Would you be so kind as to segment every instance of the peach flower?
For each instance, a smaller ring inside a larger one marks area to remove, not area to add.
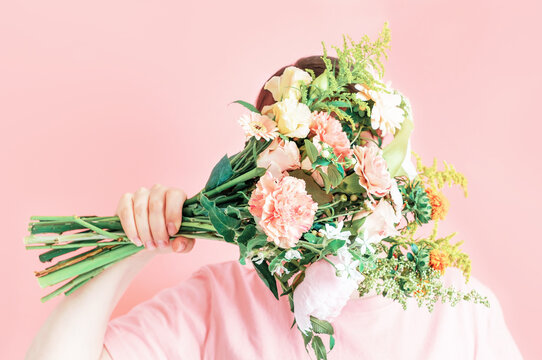
[[[315,134],[315,138],[331,146],[335,155],[341,159],[352,156],[352,151],[350,147],[350,142],[346,134],[343,130],[340,121],[335,118],[326,112],[313,112],[311,115],[311,121],[310,128],[311,132]]]
[[[356,276],[347,276],[348,271],[343,271],[343,276],[338,276],[336,268],[325,260],[321,259],[308,267],[305,273],[305,278],[296,288],[293,293],[294,311],[294,315],[299,328],[304,333],[309,332],[312,328],[310,320],[310,315],[322,320],[331,321],[340,315],[341,311],[358,287],[359,281],[363,279],[362,275],[355,269],[349,269],[353,273],[357,272]],[[345,269],[352,268],[355,263],[348,259],[340,259],[340,256],[331,256],[327,258],[338,267],[341,265]],[[346,263],[340,260],[347,260]]]
[[[262,139],[267,140],[275,139],[278,135],[278,129],[275,123],[272,119],[267,116],[252,112],[249,114],[243,114],[238,121],[241,126],[245,132],[247,138],[254,137],[258,140]]]
[[[318,205],[306,191],[304,181],[290,176],[285,176],[281,178],[276,178],[268,171],[259,180],[253,192],[249,201],[250,211],[259,226],[268,237],[268,241],[272,241],[281,248],[289,248],[294,246],[304,233],[310,230],[314,220]]]
[[[369,243],[376,243],[385,238],[391,236],[398,236],[399,234],[396,228],[395,224],[401,220],[400,214],[398,215],[390,203],[382,198],[370,213],[367,211],[362,211],[355,215],[354,219],[362,218],[367,215],[366,219],[361,228],[366,234]]]
[[[277,137],[258,157],[256,166],[266,168],[275,178],[281,178],[282,172],[290,170],[299,169],[301,165],[300,162],[300,153],[295,141],[285,141]]]
[[[367,190],[369,194],[375,195],[381,197],[389,193],[392,185],[392,180],[385,161],[382,155],[380,148],[373,142],[369,142],[366,146],[355,146],[353,152],[357,162],[354,168],[360,179],[360,184]]]
[[[371,110],[371,125],[373,129],[380,129],[382,132],[382,136],[386,136],[389,133],[394,134],[397,129],[400,129],[405,117],[405,113],[400,106],[401,105],[402,97],[391,88],[388,83],[382,91],[376,91],[356,83],[355,87],[358,92],[356,96],[363,101],[373,100],[374,104]]]

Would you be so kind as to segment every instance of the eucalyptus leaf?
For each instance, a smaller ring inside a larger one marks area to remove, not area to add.
[[[320,334],[325,334],[332,335],[334,334],[334,330],[332,325],[328,321],[322,320],[312,316],[310,316],[310,321],[312,326],[313,332]]]
[[[327,355],[326,350],[321,338],[318,336],[314,336],[311,342],[311,345],[315,353],[317,360],[327,360]]]

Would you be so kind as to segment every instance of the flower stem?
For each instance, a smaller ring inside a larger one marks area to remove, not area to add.
[[[264,168],[255,168],[215,188],[205,192],[203,190],[191,198],[186,200],[184,204],[189,205],[198,202],[202,194],[208,197],[211,197],[240,183],[243,183],[253,178],[261,176],[265,173],[266,169]]]

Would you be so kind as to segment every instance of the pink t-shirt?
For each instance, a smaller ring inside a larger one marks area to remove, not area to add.
[[[131,359],[214,359],[271,359],[275,360],[308,359],[300,333],[295,327],[290,329],[293,319],[286,295],[278,302],[261,281],[251,265],[243,266],[234,261],[203,266],[187,280],[174,287],[162,290],[151,299],[136,306],[127,314],[111,320],[103,342],[114,360]],[[337,346],[328,354],[328,359],[504,359],[508,360],[521,359],[520,353],[506,326],[500,306],[495,296],[475,279],[470,279],[469,288],[474,287],[489,298],[492,308],[463,302],[454,307],[447,304],[438,304],[432,314],[412,302],[406,311],[397,303],[379,296],[372,296],[349,300],[339,317],[333,321]],[[445,280],[459,288],[467,289],[463,279],[455,269],[448,269]]]

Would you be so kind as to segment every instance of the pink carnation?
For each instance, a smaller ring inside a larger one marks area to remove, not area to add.
[[[314,133],[316,138],[332,147],[335,155],[341,159],[352,156],[352,150],[350,147],[350,142],[346,134],[342,129],[341,122],[326,112],[313,112],[311,115],[311,122],[310,129],[312,133]]]
[[[290,176],[285,176],[279,179],[272,176],[271,172],[267,172],[259,180],[249,200],[250,212],[255,217],[258,224],[267,236],[269,241],[273,241],[277,245],[282,248],[288,248],[294,246],[304,233],[310,231],[318,205],[306,191],[304,181]]]
[[[392,185],[392,180],[385,161],[381,154],[380,148],[375,143],[370,141],[366,146],[355,146],[353,151],[357,162],[354,169],[359,176],[361,185],[371,194],[382,197],[389,193]]]

